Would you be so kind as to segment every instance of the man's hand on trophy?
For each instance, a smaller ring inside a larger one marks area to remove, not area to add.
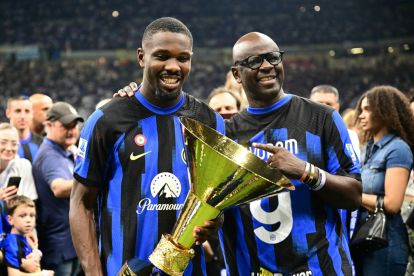
[[[130,83],[130,84],[124,87],[113,94],[113,97],[130,97],[134,96],[135,92],[139,91],[138,90],[138,86],[137,83],[133,82]]]
[[[302,176],[306,166],[306,162],[298,158],[286,149],[281,147],[277,147],[271,144],[266,144],[252,143],[253,147],[264,150],[272,154],[271,155],[266,162],[271,166],[279,170],[283,174],[287,177],[293,179],[298,179]]]
[[[213,234],[217,232],[218,228],[222,227],[224,218],[222,215],[221,215],[216,218],[217,219],[206,221],[205,221],[203,226],[198,226],[194,227],[193,236],[196,240],[195,244],[200,245],[198,244],[202,244],[205,241]]]

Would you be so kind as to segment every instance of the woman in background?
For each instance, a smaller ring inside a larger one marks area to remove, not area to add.
[[[17,130],[8,123],[0,123],[0,200],[6,201],[17,194],[26,196],[33,200],[37,200],[37,194],[32,173],[32,167],[30,161],[19,157],[17,154],[17,150],[19,145],[19,138]],[[7,187],[10,177],[20,177],[19,187],[18,189],[14,186]]]
[[[367,142],[365,152],[362,156],[362,165],[361,174],[363,189],[360,220],[365,218],[368,212],[374,212],[378,196],[384,196],[384,211],[387,216],[387,224],[386,228],[389,245],[379,250],[352,252],[357,275],[390,275],[394,276],[405,275],[409,252],[407,232],[401,216],[400,211],[413,162],[414,134],[414,120],[409,105],[409,101],[402,92],[392,86],[377,86],[363,94],[357,103],[356,112],[356,119],[364,134],[364,138]]]

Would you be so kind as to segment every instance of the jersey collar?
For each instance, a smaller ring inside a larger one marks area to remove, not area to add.
[[[142,85],[139,85],[138,90],[135,94],[136,99],[143,105],[152,112],[161,115],[167,115],[172,114],[176,112],[183,106],[184,102],[184,98],[183,93],[181,93],[180,100],[174,105],[170,107],[164,108],[155,105],[148,101],[143,95],[140,90],[141,86]]]
[[[280,100],[273,104],[269,106],[262,108],[257,108],[249,107],[245,110],[248,112],[252,114],[260,115],[261,114],[265,114],[275,110],[281,107],[287,103],[291,100],[292,96],[291,94],[288,94]]]

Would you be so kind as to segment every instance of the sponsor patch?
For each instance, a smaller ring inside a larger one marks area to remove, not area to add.
[[[86,153],[88,142],[86,139],[82,138],[80,138],[79,143],[79,145],[77,155],[78,156],[82,158],[85,158],[86,154]]]
[[[346,145],[347,152],[348,150],[349,155],[354,163],[355,163],[359,160],[358,159],[355,152],[352,144],[348,143]]]

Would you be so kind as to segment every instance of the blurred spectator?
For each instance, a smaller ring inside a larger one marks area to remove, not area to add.
[[[330,106],[338,112],[340,111],[340,104],[339,93],[337,89],[333,86],[329,85],[319,85],[312,88],[310,95],[310,100],[326,105]],[[360,161],[360,145],[358,136],[356,132],[348,128],[348,132],[355,152]]]
[[[37,135],[42,137],[46,134],[44,130],[44,122],[46,121],[47,111],[49,110],[53,103],[52,99],[48,96],[44,94],[40,93],[37,93],[32,95],[29,99],[32,104],[33,114],[33,119],[31,125],[31,131]]]
[[[405,275],[409,251],[407,232],[400,213],[410,172],[413,165],[414,133],[414,120],[409,106],[409,102],[402,92],[392,86],[376,86],[362,95],[358,101],[356,111],[357,119],[368,140],[362,162],[361,176],[363,188],[360,221],[364,220],[368,213],[375,211],[377,196],[384,196],[384,211],[387,217],[386,231],[389,245],[384,248],[372,251],[362,250],[352,252],[357,275],[382,275],[386,276]]]
[[[35,156],[42,141],[42,138],[38,136],[31,132],[30,127],[32,122],[33,116],[32,104],[27,97],[23,96],[18,97],[13,97],[8,99],[7,104],[6,115],[9,120],[11,125],[15,127],[18,131],[20,141],[19,142],[19,147],[17,151],[20,157],[25,158],[32,162]]]
[[[215,111],[219,113],[224,119],[228,119],[240,111],[241,106],[241,102],[239,97],[236,93],[232,92],[227,89],[223,87],[219,87],[214,89],[208,97],[207,101],[209,106]]]
[[[239,111],[242,109],[246,108],[248,105],[247,99],[242,86],[240,82],[239,84],[234,77],[232,72],[231,70],[227,72],[226,76],[226,80],[224,86],[224,88],[233,92],[239,95],[240,100],[240,104]]]
[[[7,201],[16,195],[24,195],[35,201],[38,197],[32,174],[32,164],[26,159],[21,158],[17,155],[17,151],[19,143],[19,137],[16,128],[7,123],[0,123],[0,200]],[[8,187],[9,179],[12,177],[19,177],[20,179],[16,187],[13,185]]]
[[[47,114],[47,120],[45,124],[47,134],[33,163],[33,173],[39,197],[38,202],[38,226],[39,246],[43,253],[42,264],[42,268],[54,270],[57,275],[76,275],[80,267],[72,242],[69,225],[69,197],[71,192],[73,181],[74,153],[70,150],[76,143],[79,137],[78,123],[84,121],[72,106],[64,102],[55,102]]]
[[[86,60],[67,59],[56,61],[23,61],[7,62],[0,57],[0,102],[4,102],[13,95],[39,90],[44,91],[55,100],[68,102],[77,108],[79,113],[84,117],[89,115],[94,111],[96,103],[103,98],[111,97],[115,89],[124,86],[132,80],[141,82],[140,72],[133,61],[112,59],[103,59],[102,63],[94,59]],[[333,62],[342,63],[342,61],[319,59],[308,60],[312,64],[307,67],[299,67],[286,56],[285,70],[290,73],[285,76],[284,86],[287,91],[294,91],[294,94],[309,97],[309,88],[321,83],[328,83],[334,79],[337,89],[344,92],[341,96],[341,105],[345,108],[354,105],[361,92],[381,82],[395,86],[404,91],[411,87],[414,76],[413,63],[409,60],[398,60],[384,61],[385,57],[378,57],[372,65],[363,61],[364,66],[358,63],[351,63],[343,67],[332,67],[324,65],[324,62]],[[223,83],[230,64],[226,60],[224,54],[208,60],[203,60],[195,56],[192,62],[191,76],[185,84],[183,89],[200,99],[206,99],[212,90]],[[205,55],[212,56],[208,51]],[[5,113],[0,112],[0,116]]]

